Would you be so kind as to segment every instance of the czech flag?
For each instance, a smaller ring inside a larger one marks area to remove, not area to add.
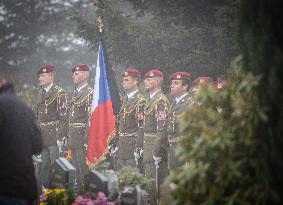
[[[111,91],[111,85],[115,84],[115,80],[108,78],[110,73],[107,69],[106,57],[104,52],[104,48],[102,40],[100,40],[98,51],[98,55],[97,62],[93,95],[93,99],[92,103],[90,121],[88,136],[88,140],[87,155],[86,159],[88,165],[95,165],[102,160],[107,152],[107,148],[110,141],[115,136],[116,128],[115,121],[116,123],[115,111],[114,113]],[[114,81],[114,82],[109,82],[109,80]]]

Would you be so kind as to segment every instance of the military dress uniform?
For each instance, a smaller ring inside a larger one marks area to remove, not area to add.
[[[149,194],[151,204],[155,204],[159,196],[158,190],[164,179],[168,175],[167,154],[167,145],[168,147],[167,138],[167,134],[165,126],[167,113],[168,113],[169,103],[167,98],[160,89],[159,91],[152,96],[152,98],[147,99],[144,109],[144,125],[143,129],[144,133],[143,138],[143,156],[144,172],[146,177],[152,181],[147,191]],[[153,156],[162,158],[161,162],[158,164],[159,168],[157,170]],[[145,77],[149,75],[152,77],[158,76],[160,71],[155,73],[155,69],[146,74]]]
[[[86,163],[86,151],[87,137],[88,133],[87,132],[89,124],[89,120],[93,91],[91,87],[87,84],[79,90],[75,89],[72,97],[69,102],[69,121],[68,119],[69,125],[67,143],[67,149],[68,149],[66,158],[69,159],[72,164],[76,169],[76,179],[78,191],[82,192],[84,188],[83,183],[84,176],[87,174],[88,170]]]
[[[118,155],[118,170],[124,166],[129,166],[136,167],[137,165],[135,162],[134,153],[136,146],[137,140],[137,136],[142,134],[143,115],[143,111],[145,103],[145,97],[138,92],[140,91],[136,91],[136,93],[130,98],[125,97],[122,103],[120,114],[119,127],[118,150],[117,157]]]
[[[178,133],[177,126],[178,128],[178,121],[187,109],[189,105],[193,103],[193,98],[189,93],[185,93],[187,94],[178,102],[177,103],[175,99],[170,107],[168,114],[167,124],[168,142],[169,146],[168,155],[168,159],[169,169],[175,168],[177,166],[181,165],[182,163],[176,156],[176,149],[181,139],[181,137]]]
[[[53,165],[55,161],[59,155],[59,150],[57,144],[57,140],[62,141],[63,137],[66,137],[67,131],[67,99],[65,90],[58,86],[53,84],[47,93],[44,88],[41,89],[38,98],[37,108],[36,112],[37,120],[39,124],[42,135],[43,141],[43,150],[41,154],[42,163],[39,173],[39,177],[42,184],[45,188],[49,188],[51,181],[51,170]],[[53,66],[51,65],[44,65],[38,72],[38,74],[44,73],[48,73],[54,71]]]
[[[180,96],[173,101],[169,109],[168,115],[167,118],[167,124],[168,142],[169,146],[168,153],[168,160],[169,170],[181,165],[183,162],[179,161],[181,160],[176,156],[176,150],[179,143],[180,143],[181,137],[178,132],[178,122],[182,115],[183,115],[190,105],[194,103],[194,100],[190,93],[186,92],[186,93],[181,96]],[[186,72],[176,72],[170,76],[171,80],[189,80],[190,78],[190,74]]]

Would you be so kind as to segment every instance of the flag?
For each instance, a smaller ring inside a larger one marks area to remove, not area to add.
[[[110,141],[114,136],[116,131],[115,121],[116,121],[113,102],[112,93],[114,89],[110,87],[116,84],[114,79],[110,79],[108,75],[111,73],[107,69],[107,63],[102,40],[100,40],[98,51],[97,65],[96,67],[95,80],[93,94],[93,99],[91,109],[90,122],[88,135],[87,158],[87,165],[94,165],[101,161],[104,157],[107,152],[107,148]],[[115,93],[116,97],[120,93]],[[109,82],[109,80],[113,81],[115,82]]]

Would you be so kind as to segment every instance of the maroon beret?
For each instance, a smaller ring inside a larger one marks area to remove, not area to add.
[[[152,70],[148,71],[145,75],[145,78],[158,77],[162,77],[163,75],[163,73],[159,70]]]
[[[193,86],[195,86],[206,83],[207,84],[213,84],[213,79],[210,77],[199,77],[193,81]]]
[[[186,72],[176,72],[174,73],[170,76],[171,81],[172,80],[186,80],[190,79],[191,75],[190,73]]]
[[[88,65],[84,64],[78,64],[74,66],[72,70],[73,74],[75,71],[89,71],[89,69]]]
[[[139,70],[135,69],[128,69],[124,71],[122,75],[124,77],[130,76],[133,77],[139,77],[140,75],[140,74]]]
[[[55,71],[54,66],[50,64],[46,64],[44,65],[38,70],[37,74],[49,73]]]

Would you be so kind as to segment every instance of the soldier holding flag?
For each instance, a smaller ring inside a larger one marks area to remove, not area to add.
[[[84,64],[79,64],[74,66],[72,70],[73,74],[73,80],[75,85],[75,89],[72,97],[69,103],[69,126],[67,142],[67,154],[66,158],[75,166],[76,170],[76,179],[78,187],[78,191],[82,192],[84,188],[83,183],[84,176],[87,174],[88,169],[86,163],[86,154],[87,134],[86,132],[88,128],[89,119],[91,102],[92,102],[92,89],[88,83],[89,73],[89,69],[88,65]]]

